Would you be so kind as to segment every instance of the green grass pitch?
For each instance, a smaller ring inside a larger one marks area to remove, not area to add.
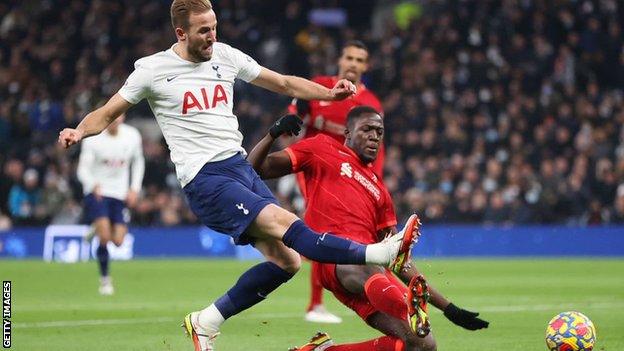
[[[117,293],[112,298],[97,295],[96,263],[70,264],[54,264],[37,261],[0,261],[0,279],[12,280],[13,324],[13,350],[193,350],[192,345],[179,326],[184,315],[208,304],[231,286],[242,272],[255,263],[224,260],[137,260],[129,262],[113,262],[111,269]],[[416,262],[432,284],[459,306],[481,312],[482,317],[492,322],[489,329],[475,332],[466,331],[453,325],[437,310],[432,313],[433,331],[440,351],[527,350],[536,351],[545,350],[544,335],[547,322],[557,313],[569,310],[578,310],[589,316],[596,324],[598,340],[595,350],[624,351],[624,260],[534,259],[513,260],[505,259],[493,260],[420,260]],[[376,337],[379,333],[371,329],[326,292],[325,297],[329,309],[342,316],[345,321],[339,325],[322,325],[306,323],[302,318],[308,295],[308,264],[289,284],[280,288],[264,302],[226,322],[217,343],[217,350],[232,351],[242,350],[265,351],[287,350],[291,346],[300,345],[318,330],[326,331],[339,343],[359,341]]]

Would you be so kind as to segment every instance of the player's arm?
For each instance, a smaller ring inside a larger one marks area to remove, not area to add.
[[[469,330],[476,330],[488,327],[489,322],[476,317],[480,314],[479,313],[468,311],[456,306],[448,300],[429,282],[427,282],[428,288],[430,295],[430,303],[444,313],[445,317],[455,324]],[[413,276],[422,275],[412,261],[398,276],[407,285]],[[397,233],[397,228],[393,226],[380,230],[377,237],[381,240],[389,235],[393,235]]]
[[[99,134],[106,128],[119,116],[128,110],[132,105],[117,93],[103,106],[89,113],[79,124],[75,129],[70,128],[66,128],[61,131],[59,135],[59,142],[65,149],[79,142],[83,139],[87,137]]]
[[[282,150],[268,154],[269,151],[275,140],[268,133],[252,150],[246,158],[250,162],[254,169],[262,179],[268,179],[281,177],[292,172],[292,163],[286,151]]]
[[[271,91],[299,99],[308,100],[343,100],[356,93],[356,88],[354,84],[345,79],[339,80],[331,90],[319,84],[300,77],[288,75],[283,75],[266,68],[262,67],[259,74],[251,83]]]
[[[269,154],[269,152],[276,139],[283,134],[294,135],[298,135],[301,128],[302,121],[298,116],[290,114],[282,117],[274,123],[265,137],[252,149],[247,158],[254,169],[263,179],[277,178],[292,173],[292,162],[287,152],[283,150]]]

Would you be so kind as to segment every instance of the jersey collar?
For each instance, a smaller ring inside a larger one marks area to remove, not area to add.
[[[196,66],[201,64],[204,62],[195,62],[189,61],[183,58],[176,53],[173,49],[179,43],[175,43],[166,51],[168,52],[174,57],[178,60],[187,64],[194,65]],[[214,46],[213,48],[213,56],[214,54]],[[205,62],[211,62],[209,61],[211,60],[207,61]]]

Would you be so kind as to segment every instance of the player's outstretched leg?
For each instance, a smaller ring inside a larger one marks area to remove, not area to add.
[[[409,283],[407,296],[409,320],[410,326],[415,333],[420,337],[424,337],[428,335],[431,329],[430,324],[429,317],[427,312],[430,295],[428,289],[427,283],[422,275],[417,275],[412,278]]]
[[[394,269],[402,269],[405,259],[400,262],[394,262],[397,257],[409,257],[409,251],[413,241],[416,237],[418,226],[410,225],[414,220],[409,221],[404,230],[380,243],[365,245],[327,233],[320,234],[312,230],[297,217],[293,214],[275,205],[271,204],[263,208],[249,228],[252,236],[256,238],[270,237],[281,240],[288,246],[311,260],[324,263],[351,264],[361,265],[368,264],[388,266],[392,263]]]

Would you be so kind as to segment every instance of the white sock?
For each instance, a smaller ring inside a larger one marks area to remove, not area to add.
[[[221,324],[223,324],[225,320],[220,312],[213,303],[211,305],[204,309],[199,312],[198,319],[198,323],[200,327],[211,333],[217,332],[219,329]]]
[[[367,264],[373,264],[387,266],[396,258],[397,254],[402,242],[402,238],[397,235],[390,238],[379,243],[371,244],[367,245],[366,250],[365,256],[365,260]]]

